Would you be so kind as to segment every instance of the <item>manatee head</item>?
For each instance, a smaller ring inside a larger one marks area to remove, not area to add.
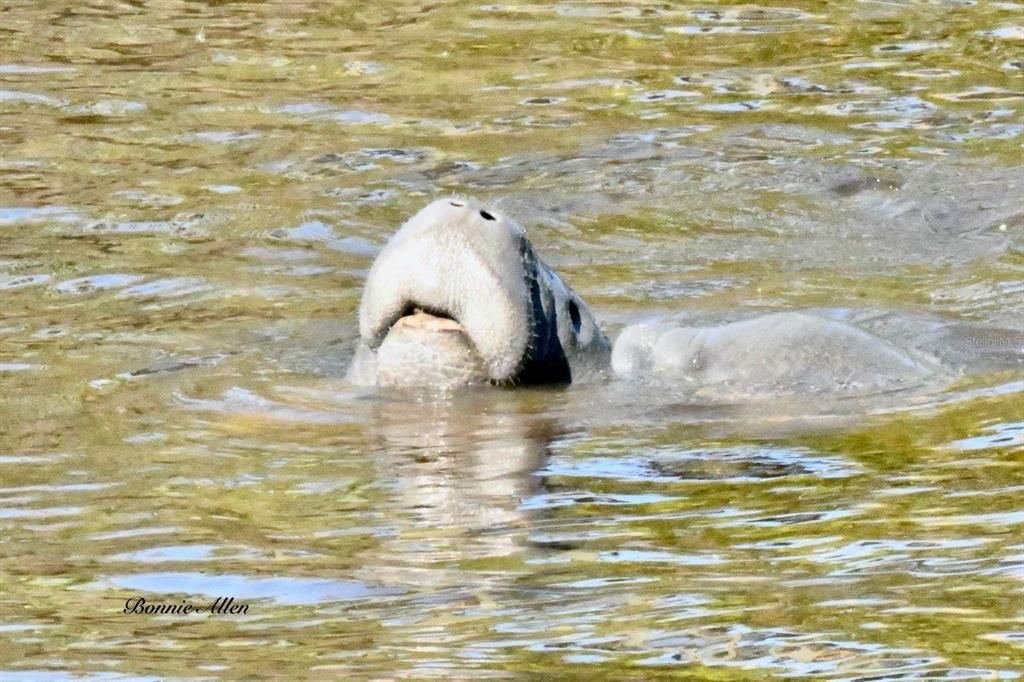
[[[348,376],[356,383],[446,387],[463,383],[489,383],[502,385],[569,382],[606,365],[611,348],[587,305],[538,257],[523,228],[505,215],[472,199],[453,198],[434,201],[406,222],[384,247],[369,271],[359,310],[360,347]]]

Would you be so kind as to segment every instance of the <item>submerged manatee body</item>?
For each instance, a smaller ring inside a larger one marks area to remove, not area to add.
[[[890,390],[916,382],[935,370],[925,358],[917,359],[881,338],[845,323],[797,312],[771,314],[717,327],[677,327],[665,325],[636,325],[626,328],[615,342],[611,365],[617,375],[653,378],[702,391],[706,394],[730,392],[763,394],[789,392],[817,393],[835,391],[869,392]]]
[[[383,248],[370,270],[359,309],[360,343],[348,375],[353,384],[446,389],[465,384],[484,383],[503,385],[571,382],[603,371],[609,363],[610,345],[586,304],[537,256],[521,225],[471,199],[441,199],[428,205],[404,224]]]
[[[354,384],[387,387],[416,387],[446,390],[469,384],[508,385],[569,382],[602,375],[608,366],[620,377],[655,380],[691,391],[735,396],[789,392],[874,392],[902,388],[934,371],[933,367],[878,337],[848,324],[802,313],[779,313],[716,327],[701,328],[635,324],[622,331],[612,351],[589,308],[538,256],[520,225],[471,199],[445,199],[431,203],[403,225],[385,246],[369,272],[359,312],[360,341],[348,377]]]

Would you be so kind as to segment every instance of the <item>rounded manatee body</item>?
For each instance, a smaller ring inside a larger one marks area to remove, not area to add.
[[[626,328],[616,341],[612,356],[612,367],[616,374],[635,377],[651,377],[697,389],[726,388],[748,393],[757,393],[889,390],[918,380],[932,372],[932,368],[881,338],[845,323],[797,312],[771,314],[717,327],[675,327],[664,325],[638,325]]]
[[[609,363],[610,345],[588,307],[536,254],[521,225],[472,199],[443,199],[432,202],[404,224],[387,243],[370,269],[359,309],[360,343],[348,375],[351,382],[362,385],[428,387],[443,389],[480,382],[507,385],[535,383],[567,383],[603,370]]]

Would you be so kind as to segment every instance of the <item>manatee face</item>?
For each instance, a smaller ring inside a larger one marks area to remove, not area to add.
[[[360,342],[348,378],[359,385],[418,386],[444,389],[470,383],[514,384],[567,383],[600,371],[607,363],[611,348],[586,304],[538,258],[521,225],[472,199],[441,199],[428,205],[403,225],[382,250],[370,270],[359,309]]]

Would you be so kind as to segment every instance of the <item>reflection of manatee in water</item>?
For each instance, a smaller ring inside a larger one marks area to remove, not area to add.
[[[902,387],[929,374],[935,368],[874,335],[844,323],[800,313],[780,313],[712,328],[685,328],[643,324],[624,329],[612,353],[588,306],[537,256],[522,227],[507,217],[499,216],[470,198],[434,201],[405,223],[382,250],[369,273],[359,311],[360,343],[348,375],[353,384],[395,387],[425,387],[444,390],[467,384],[567,383],[602,375],[609,364],[618,376],[667,380],[684,388],[725,387],[737,393],[884,391]]]
[[[451,568],[466,560],[510,556],[524,552],[536,512],[522,509],[523,501],[543,491],[542,480],[533,473],[544,466],[549,456],[549,446],[559,427],[547,417],[524,409],[524,394],[481,390],[457,393],[446,401],[383,399],[373,405],[369,419],[377,447],[371,446],[377,477],[387,483],[388,507],[396,533],[380,539],[380,546],[364,557],[375,576],[390,585],[415,585],[432,589],[484,587],[509,580],[503,571]]]

